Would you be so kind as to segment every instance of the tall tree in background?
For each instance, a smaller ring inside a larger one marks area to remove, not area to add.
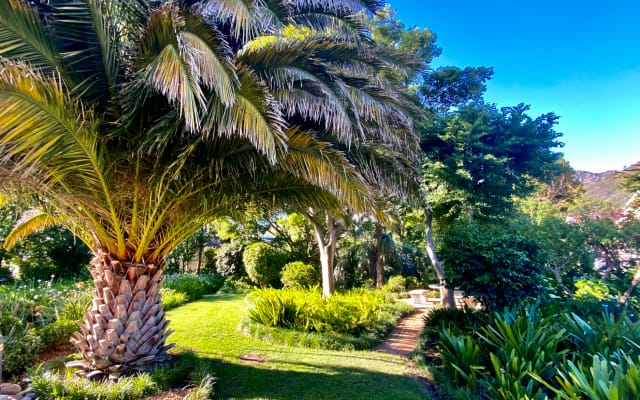
[[[241,213],[247,204],[276,209],[339,209],[343,203],[356,210],[368,209],[368,189],[364,179],[343,151],[378,136],[381,141],[410,123],[403,110],[403,100],[379,71],[396,70],[404,57],[372,42],[363,21],[380,6],[375,2],[294,1],[270,2],[247,1],[159,2],[112,0],[100,2],[61,0],[39,3],[18,0],[0,3],[0,176],[4,191],[22,190],[41,197],[38,210],[19,224],[5,244],[10,245],[31,230],[62,223],[86,243],[93,252],[94,302],[73,342],[83,356],[74,366],[99,373],[126,369],[167,359],[167,324],[158,294],[167,253],[213,218]],[[401,148],[402,136],[391,139]]]
[[[476,218],[500,216],[513,209],[512,196],[530,193],[534,188],[530,178],[544,179],[545,172],[560,156],[551,150],[561,144],[556,139],[561,136],[553,128],[558,118],[554,114],[546,114],[534,119],[526,115],[527,107],[522,105],[498,109],[494,106],[481,103],[474,103],[462,107],[454,112],[438,118],[432,128],[424,131],[423,146],[426,156],[424,173],[429,205],[425,211],[428,237],[432,234],[433,217],[443,226],[460,215],[465,214]],[[440,278],[446,284],[443,267],[439,267],[433,240],[428,240],[429,254]],[[450,294],[447,302],[451,305]]]

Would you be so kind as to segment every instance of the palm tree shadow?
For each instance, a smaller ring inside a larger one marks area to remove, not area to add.
[[[312,365],[291,363],[293,369],[298,368],[299,370],[281,370],[269,369],[268,364],[240,363],[229,363],[215,359],[207,359],[210,369],[217,377],[216,399],[262,399],[285,400],[372,400],[398,399],[407,400],[428,398],[426,393],[420,385],[416,384],[416,378],[411,376],[386,374],[357,368],[334,367],[329,373],[313,371]]]

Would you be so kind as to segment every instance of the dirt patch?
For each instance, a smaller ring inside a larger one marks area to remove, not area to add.
[[[39,355],[39,361],[40,363],[58,358],[67,356],[72,354],[75,352],[75,348],[69,343],[65,343],[67,344],[60,345],[53,348],[44,352]]]
[[[146,397],[142,400],[180,400],[184,399],[186,395],[190,392],[190,389],[176,389],[172,390],[164,391],[152,396]]]

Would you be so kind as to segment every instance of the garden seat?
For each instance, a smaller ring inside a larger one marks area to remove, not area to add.
[[[409,291],[409,294],[414,304],[422,304],[427,302],[427,298],[428,290],[422,289],[417,289]]]

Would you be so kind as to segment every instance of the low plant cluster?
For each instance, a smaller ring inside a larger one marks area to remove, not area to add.
[[[217,293],[223,285],[226,280],[221,275],[215,274],[172,274],[167,276],[164,283],[163,302],[165,305],[165,309],[167,309],[167,301],[180,303],[182,296],[175,293],[180,293],[186,296],[186,302],[194,301],[203,297],[204,295]],[[175,295],[179,299],[167,299]],[[173,292],[165,290],[171,289]]]
[[[253,292],[249,297],[249,318],[243,325],[244,332],[254,336],[284,344],[335,349],[346,348],[362,349],[370,347],[386,334],[396,324],[398,319],[412,312],[413,308],[409,305],[395,302],[383,292],[360,289],[334,295],[328,299],[324,299],[319,289],[264,289]]]
[[[38,398],[73,400],[137,400],[165,390],[186,386],[191,388],[183,399],[189,400],[204,400],[212,398],[214,391],[215,378],[207,372],[206,363],[190,352],[185,352],[176,356],[171,364],[158,367],[150,372],[143,372],[129,376],[114,377],[103,381],[95,381],[73,375],[71,370],[50,370],[46,371],[36,370],[32,377],[32,386]]]
[[[395,294],[399,298],[405,298],[409,297],[408,291],[421,287],[416,277],[404,277],[401,275],[395,275],[390,277],[385,285],[384,284],[383,290]]]
[[[524,399],[623,399],[640,398],[640,322],[633,320],[623,312],[618,315],[604,311],[599,315],[584,317],[564,309],[531,307],[522,311],[506,311],[496,315],[490,323],[483,323],[487,317],[473,312],[456,310],[436,311],[427,316],[422,341],[424,350],[433,345],[441,355],[441,367],[433,369],[443,391],[457,391],[450,398],[485,398],[509,400]]]
[[[74,284],[54,284],[50,282],[37,281],[30,285],[13,285],[0,287],[0,335],[4,336],[3,371],[10,375],[17,375],[36,362],[39,354],[67,343],[71,334],[79,329],[75,321],[80,320],[91,303],[91,293],[84,286],[82,282]]]

